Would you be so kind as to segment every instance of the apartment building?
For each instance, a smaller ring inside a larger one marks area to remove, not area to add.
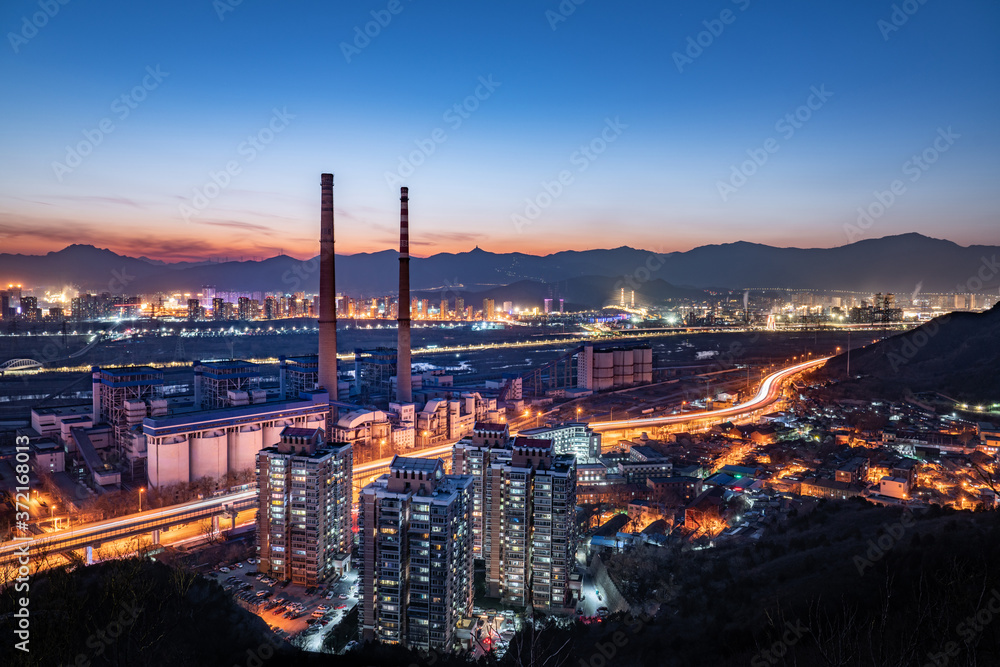
[[[395,643],[421,650],[452,650],[458,620],[471,614],[473,591],[472,535],[469,527],[472,507],[473,477],[465,475],[445,475],[442,459],[420,459],[395,456],[390,465],[390,471],[361,490],[359,523],[360,553],[358,561],[360,601],[361,639]]]
[[[473,502],[470,522],[473,544],[473,556],[477,559],[484,559],[484,522],[487,510],[484,503],[485,493],[486,472],[492,462],[509,449],[510,434],[508,425],[504,423],[476,422],[472,434],[461,439],[453,448],[452,474],[467,475],[473,477]]]
[[[290,579],[293,583],[309,586],[316,585],[347,568],[352,547],[351,514],[353,451],[349,444],[326,443],[323,428],[286,427],[282,430],[280,443],[261,450],[257,456],[257,477],[259,496],[257,528],[258,570],[278,579]]]
[[[575,518],[576,504],[576,464],[573,455],[554,455],[552,440],[517,437],[503,454],[496,457],[487,470],[484,492],[484,556],[487,567],[487,595],[502,599],[505,604],[529,607],[549,611],[561,611],[570,597],[569,577],[573,570],[577,541]]]

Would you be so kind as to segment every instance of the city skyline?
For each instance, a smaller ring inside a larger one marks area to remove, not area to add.
[[[150,10],[112,2],[106,14],[67,3],[37,27],[34,4],[5,6],[2,16],[10,48],[0,59],[13,87],[24,92],[0,103],[9,121],[1,132],[7,149],[0,165],[0,236],[7,252],[42,253],[77,242],[167,261],[227,256],[313,255],[316,198],[310,180],[328,167],[337,177],[338,250],[350,254],[392,248],[398,186],[414,187],[414,256],[482,248],[545,254],[561,250],[627,245],[665,252],[738,240],[781,246],[833,247],[849,243],[861,209],[876,212],[866,237],[915,232],[938,237],[944,220],[948,239],[963,245],[995,243],[997,130],[991,114],[997,103],[995,30],[1000,13],[984,1],[956,9],[919,3],[897,15],[892,5],[774,10],[741,0],[712,7],[638,7],[635,14],[591,3],[529,7],[381,3],[361,8],[310,8],[308,26],[301,12],[278,13],[242,3],[188,3]],[[247,34],[267,35],[272,48],[259,49]],[[612,225],[624,243],[606,242]]]

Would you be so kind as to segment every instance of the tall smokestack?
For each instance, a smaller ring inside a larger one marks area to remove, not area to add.
[[[320,292],[318,385],[329,392],[330,401],[337,401],[337,323],[335,273],[333,192],[333,175],[325,172],[321,177],[321,213]]]
[[[412,403],[410,336],[410,300],[408,234],[408,187],[401,187],[399,269],[398,339],[397,362],[397,401],[401,403]]]

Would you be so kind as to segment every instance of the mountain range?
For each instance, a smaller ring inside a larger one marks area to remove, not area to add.
[[[519,291],[581,303],[606,302],[622,287],[643,295],[648,303],[657,298],[684,298],[708,289],[783,288],[824,290],[914,292],[989,292],[1000,287],[1000,267],[995,263],[1000,246],[965,246],[913,233],[860,241],[835,248],[785,248],[745,242],[703,246],[687,251],[661,254],[629,247],[560,252],[543,256],[520,253],[493,253],[478,248],[464,253],[443,253],[411,260],[411,286],[416,291],[463,293],[479,293],[520,283]],[[282,255],[258,261],[197,262],[166,263],[155,259],[127,257],[88,245],[73,245],[45,255],[0,254],[0,281],[36,286],[71,285],[87,291],[141,293],[199,290],[210,285],[221,291],[318,291],[319,259],[301,260]],[[393,293],[397,287],[397,251],[337,255],[337,289],[344,294],[372,296]]]

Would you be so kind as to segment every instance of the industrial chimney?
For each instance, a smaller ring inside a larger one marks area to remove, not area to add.
[[[397,362],[397,401],[401,403],[412,403],[411,367],[410,340],[410,298],[409,275],[408,230],[408,187],[401,187],[401,195],[399,267],[398,339]]]
[[[321,227],[320,250],[320,274],[319,353],[318,384],[329,392],[330,401],[338,400],[337,359],[337,326],[334,237],[333,188],[333,175],[325,172],[321,177]]]

